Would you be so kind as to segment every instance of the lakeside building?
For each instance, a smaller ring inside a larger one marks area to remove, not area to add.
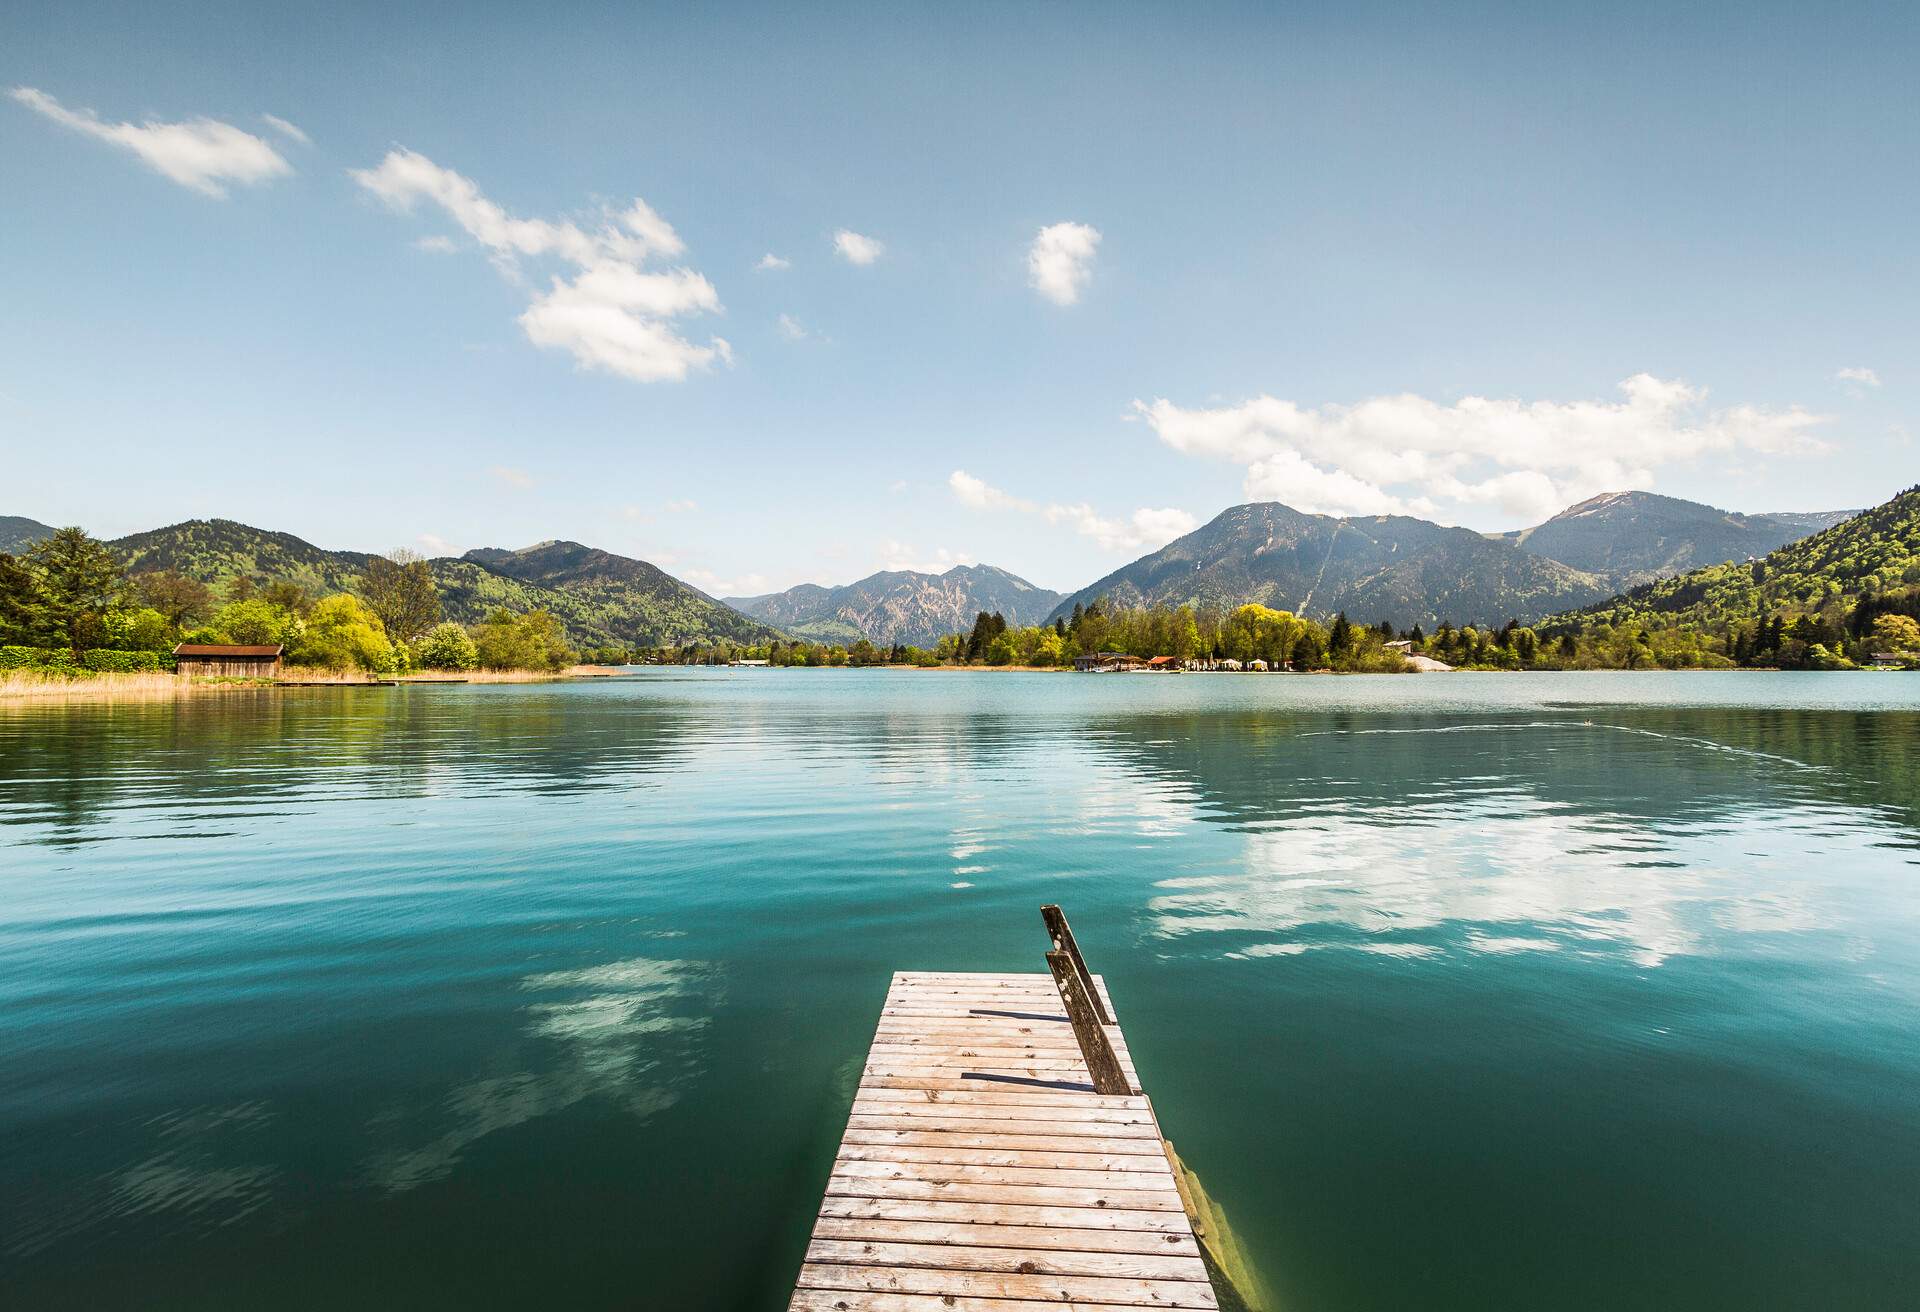
[[[1130,654],[1110,651],[1103,651],[1075,657],[1074,667],[1077,672],[1107,672],[1128,671],[1147,667],[1148,662]]]
[[[282,645],[199,644],[182,643],[173,648],[177,673],[186,676],[245,678],[278,678],[281,670]]]

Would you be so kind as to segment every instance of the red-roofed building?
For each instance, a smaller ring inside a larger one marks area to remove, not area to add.
[[[241,678],[278,678],[283,650],[281,645],[183,644],[174,649],[177,673],[189,676],[211,676]]]

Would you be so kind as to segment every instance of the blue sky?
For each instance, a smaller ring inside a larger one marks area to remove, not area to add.
[[[417,11],[19,4],[0,20],[0,511],[117,534],[194,516],[226,515],[338,547],[452,549],[570,537],[643,557],[723,594],[976,559],[1073,589],[1231,504],[1265,496],[1332,514],[1401,510],[1486,529],[1519,526],[1586,494],[1633,485],[1746,510],[1863,506],[1914,482],[1920,189],[1920,20],[1911,7],[1326,7],[570,7],[563,16],[480,4]]]

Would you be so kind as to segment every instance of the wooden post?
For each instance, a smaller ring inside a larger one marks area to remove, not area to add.
[[[1046,904],[1041,909],[1043,920],[1051,938],[1053,949],[1068,954],[1091,1002],[1096,1016],[1102,1024],[1112,1024],[1113,1020],[1085,962],[1062,910],[1057,904]]]
[[[1063,951],[1051,951],[1045,955],[1097,1094],[1105,1095],[1132,1095],[1133,1091],[1121,1068],[1110,1041],[1093,1008],[1091,999],[1069,955]]]

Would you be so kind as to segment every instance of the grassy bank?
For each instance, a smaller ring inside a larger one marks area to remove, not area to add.
[[[162,701],[180,697],[239,690],[272,688],[285,684],[321,684],[362,685],[380,678],[362,671],[311,667],[284,667],[280,680],[205,678],[190,678],[167,672],[77,674],[63,671],[15,670],[0,672],[0,702],[115,701]],[[622,674],[623,670],[612,667],[576,665],[559,672],[518,670],[428,671],[401,676],[400,683],[539,683]]]
[[[0,701],[161,701],[183,696],[271,686],[264,681],[189,679],[167,672],[107,673],[79,676],[56,672],[16,670],[0,674]]]

